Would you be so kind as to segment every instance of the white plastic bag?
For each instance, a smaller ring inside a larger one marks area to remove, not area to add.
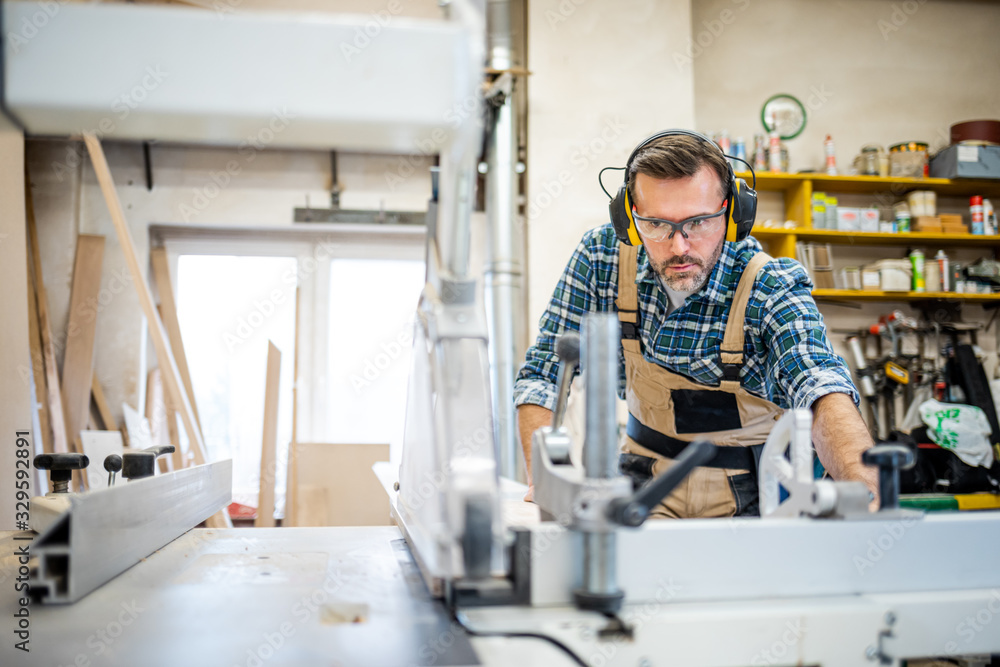
[[[920,404],[920,416],[928,428],[928,435],[935,444],[952,451],[964,462],[971,466],[991,467],[993,460],[993,454],[988,437],[992,432],[984,411],[975,406],[960,404],[942,403],[932,399]]]

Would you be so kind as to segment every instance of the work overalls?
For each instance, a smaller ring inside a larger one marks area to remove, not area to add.
[[[626,374],[626,399],[630,415],[619,463],[621,472],[631,477],[637,486],[668,470],[688,442],[705,439],[723,448],[706,466],[695,468],[666,499],[652,510],[652,516],[664,518],[722,517],[759,514],[756,470],[764,441],[783,412],[780,407],[743,389],[738,378],[743,364],[745,310],[757,272],[772,258],[760,251],[747,264],[739,282],[728,317],[719,361],[724,377],[717,387],[701,384],[644,359],[641,351],[639,314],[636,279],[637,247],[620,244],[617,307],[622,333]]]

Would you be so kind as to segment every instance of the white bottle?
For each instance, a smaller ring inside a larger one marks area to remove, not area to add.
[[[989,199],[985,198],[983,200],[983,210],[984,234],[989,235],[995,235],[998,233],[997,226],[997,221],[993,205]]]
[[[826,175],[837,175],[837,171],[834,144],[831,135],[827,134],[824,142],[826,163],[825,168]]]

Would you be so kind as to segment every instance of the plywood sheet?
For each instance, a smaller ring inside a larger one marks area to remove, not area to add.
[[[299,482],[298,509],[300,526],[321,525],[346,526],[391,525],[389,499],[372,470],[372,465],[378,461],[389,461],[389,444],[357,444],[297,443],[296,447],[297,475]],[[315,506],[316,498],[308,498],[304,490],[310,487],[320,487],[326,490],[326,524],[313,523],[319,514]]]

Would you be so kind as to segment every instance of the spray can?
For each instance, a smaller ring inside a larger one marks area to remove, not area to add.
[[[780,173],[782,170],[782,162],[780,138],[776,131],[770,133],[769,142],[769,169],[771,172]]]
[[[979,196],[971,196],[970,201],[971,227],[972,234],[977,235],[984,235],[984,212],[983,197]]]
[[[984,228],[984,233],[988,235],[997,235],[998,233],[996,216],[993,205],[989,199],[984,199],[983,202]]]
[[[757,132],[754,137],[754,169],[757,171],[763,171],[767,169],[768,165],[768,145],[766,135]]]
[[[924,272],[924,267],[925,257],[923,251],[919,250],[913,250],[909,256],[912,266],[912,287],[914,292],[926,292]]]
[[[733,156],[738,159],[734,161],[734,171],[743,171],[747,170],[747,166],[745,163],[747,160],[746,143],[743,137],[737,137],[733,147]]]
[[[837,175],[837,171],[834,144],[831,135],[827,134],[824,144],[826,160],[825,170],[827,175]]]
[[[951,276],[949,264],[949,259],[945,251],[939,250],[934,258],[938,265],[941,282],[941,289],[946,292],[951,291],[950,278]]]

